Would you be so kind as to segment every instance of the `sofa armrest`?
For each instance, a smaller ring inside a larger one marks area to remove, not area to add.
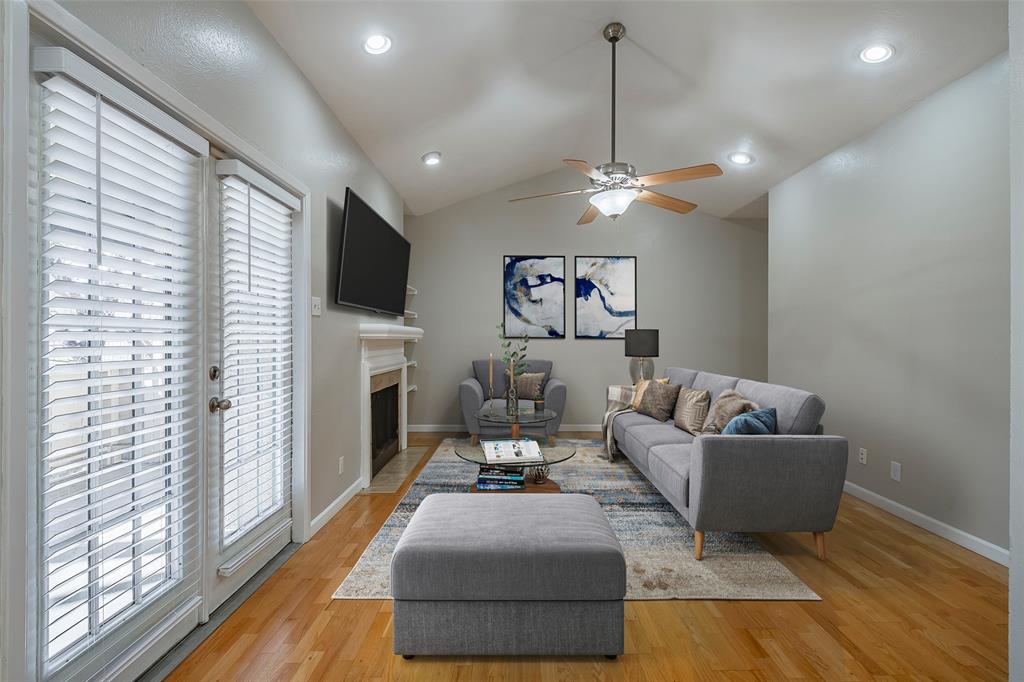
[[[754,436],[713,435],[696,437],[691,448],[688,519],[695,530],[707,531],[776,532],[825,532],[831,530],[834,524],[845,481],[848,452],[847,439],[837,436]]]
[[[545,407],[556,412],[558,416],[553,420],[545,424],[545,431],[549,436],[553,436],[557,433],[563,418],[567,397],[567,387],[565,383],[558,379],[550,378],[547,382],[544,389],[544,395]]]
[[[462,381],[459,386],[458,395],[459,404],[468,430],[472,435],[479,435],[479,422],[475,415],[483,407],[484,395],[482,387],[478,380],[474,378],[469,378]]]

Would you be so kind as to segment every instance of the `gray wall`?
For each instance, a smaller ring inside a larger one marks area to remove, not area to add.
[[[638,325],[660,329],[661,357],[655,361],[658,373],[666,366],[684,366],[762,378],[766,371],[767,241],[763,223],[734,224],[697,212],[684,216],[637,203],[615,222],[601,217],[585,228],[575,224],[587,204],[581,197],[548,198],[510,204],[508,198],[585,186],[585,178],[566,168],[418,217],[406,217],[406,236],[413,242],[410,283],[419,289],[410,306],[420,315],[415,323],[425,329],[425,338],[412,350],[419,366],[411,371],[411,380],[420,387],[410,400],[410,424],[459,424],[456,385],[470,373],[470,360],[500,353],[495,326],[501,322],[501,278],[503,255],[565,255],[567,276],[571,283],[574,255],[633,255],[638,257]],[[605,409],[606,386],[630,381],[623,340],[575,340],[572,284],[567,291],[566,340],[539,339],[530,341],[530,356],[554,360],[554,374],[568,383],[568,401],[563,424],[599,424]],[[728,182],[728,176],[700,182]]]
[[[1014,1],[1009,3],[1010,132],[1011,274],[1011,373],[1010,528],[1009,622],[1009,680],[1024,680],[1024,421],[1021,417],[1024,412],[1024,2]]]
[[[64,2],[68,10],[308,185],[313,190],[312,294],[324,300],[324,315],[312,320],[312,368],[311,514],[315,517],[359,477],[359,365],[358,322],[371,318],[334,306],[328,266],[334,262],[335,243],[327,228],[326,199],[340,203],[349,184],[401,231],[403,223],[403,202],[259,21],[243,2],[208,3],[174,2]],[[346,455],[346,474],[338,476],[338,456]]]
[[[825,431],[850,437],[851,453],[847,480],[1005,548],[1008,540],[1009,338],[1009,228],[1007,60],[1004,55],[939,91],[878,128],[810,166],[770,191],[769,248],[769,379],[818,391],[826,403]],[[889,480],[890,459],[902,462],[902,483]],[[870,450],[867,466],[856,462],[859,447]]]

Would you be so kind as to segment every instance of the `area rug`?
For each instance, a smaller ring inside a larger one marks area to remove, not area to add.
[[[564,440],[577,448],[577,454],[568,461],[551,466],[551,478],[559,483],[564,493],[584,493],[593,496],[601,505],[624,550],[627,567],[627,600],[717,599],[740,600],[821,600],[817,595],[751,537],[740,533],[707,533],[703,561],[693,559],[693,531],[686,521],[628,460],[619,455],[612,463],[601,458],[603,443],[598,440]],[[333,599],[390,599],[390,558],[401,533],[422,500],[429,494],[445,492],[468,492],[475,481],[477,467],[457,457],[453,449],[458,439],[445,439],[334,594]]]

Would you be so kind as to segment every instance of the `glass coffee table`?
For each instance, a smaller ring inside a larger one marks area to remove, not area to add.
[[[519,468],[524,470],[525,488],[516,490],[496,491],[477,491],[476,483],[472,488],[472,492],[519,492],[536,493],[543,492],[560,493],[562,488],[548,477],[549,469],[551,465],[566,461],[576,454],[576,447],[569,445],[549,445],[542,443],[538,443],[541,454],[545,461],[541,464],[533,464],[516,467],[512,465],[502,465],[503,468]],[[488,466],[482,447],[477,444],[459,444],[454,449],[456,454],[464,460],[482,466]]]
[[[517,415],[508,415],[505,405],[488,405],[477,411],[476,416],[479,421],[493,425],[504,425],[509,427],[511,438],[520,438],[520,426],[535,427],[541,427],[548,422],[557,418],[558,414],[551,409],[535,410],[521,410]],[[549,444],[553,444],[553,439],[549,438]]]

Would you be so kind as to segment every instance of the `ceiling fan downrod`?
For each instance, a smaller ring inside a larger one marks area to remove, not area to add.
[[[626,30],[624,25],[618,22],[614,22],[607,25],[603,31],[603,36],[612,45],[611,72],[611,162],[614,163],[616,159],[615,153],[616,133],[616,44],[625,36]]]

